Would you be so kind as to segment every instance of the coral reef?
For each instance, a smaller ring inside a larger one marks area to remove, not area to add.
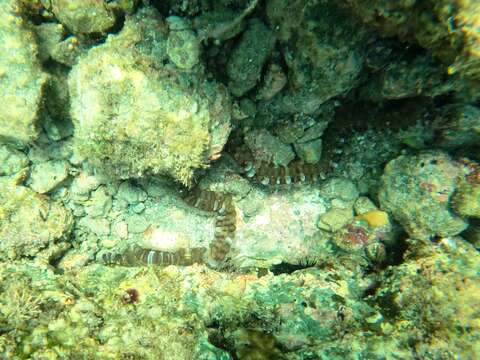
[[[479,275],[480,261],[480,141],[478,6],[474,1],[292,0],[108,0],[0,0],[0,89],[4,102],[0,115],[0,359],[28,359],[292,360],[324,359],[477,359],[480,355]]]

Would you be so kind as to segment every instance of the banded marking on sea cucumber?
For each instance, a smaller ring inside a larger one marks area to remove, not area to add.
[[[207,190],[201,190],[197,188],[191,191],[184,199],[186,203],[201,210],[213,213],[215,214],[215,229],[214,238],[210,245],[210,254],[213,259],[217,261],[224,261],[230,250],[230,243],[233,239],[235,235],[236,225],[236,211],[231,194],[223,194]]]
[[[313,164],[305,163],[299,160],[294,160],[287,165],[277,165],[263,161],[256,161],[248,148],[245,146],[239,146],[234,155],[235,161],[239,164],[246,176],[265,186],[272,186],[287,185],[308,182],[316,182],[325,179],[325,175],[321,167],[318,163]]]
[[[192,265],[196,263],[200,264],[204,263],[204,256],[206,249],[202,247],[187,249],[184,248],[174,252],[151,250],[136,246],[126,250],[122,253],[110,252],[103,253],[101,259],[104,264],[109,265],[136,266],[141,266],[145,265],[150,266],[167,266],[171,265],[184,266]]]

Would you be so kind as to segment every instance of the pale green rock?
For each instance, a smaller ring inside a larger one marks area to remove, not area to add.
[[[70,196],[73,201],[78,202],[84,202],[89,199],[90,193],[97,188],[103,183],[102,179],[97,176],[86,171],[82,171],[75,177],[70,188]]]
[[[139,203],[137,204],[132,207],[132,211],[138,214],[144,211],[146,207],[144,203]]]
[[[121,239],[126,239],[128,236],[128,225],[124,221],[120,221],[113,224],[112,225],[112,234],[120,238]]]
[[[200,43],[195,33],[191,30],[172,30],[168,36],[167,45],[167,53],[171,61],[180,69],[189,70],[199,63],[200,51]]]
[[[69,29],[74,34],[81,34],[104,33],[114,26],[116,20],[114,12],[108,8],[106,1],[100,0],[51,0],[51,9],[59,21]]]
[[[324,196],[329,199],[339,199],[345,201],[353,201],[360,195],[355,185],[351,180],[343,178],[330,178],[323,183],[320,187],[320,193]]]
[[[28,166],[29,162],[28,157],[22,152],[12,148],[7,145],[0,145],[0,176],[11,175],[18,172],[24,168]]]
[[[313,164],[319,162],[321,158],[322,150],[322,139],[317,139],[312,141],[295,143],[294,146],[297,155],[301,159],[307,163]]]
[[[253,130],[245,134],[245,143],[253,154],[255,154],[255,160],[273,164],[286,166],[295,158],[295,154],[291,146],[282,142],[279,138],[273,135],[268,131],[264,129]]]
[[[306,127],[304,134],[301,137],[297,142],[299,143],[312,141],[317,139],[321,137],[328,126],[329,122],[330,121],[324,120],[320,120],[322,121],[315,122],[312,126]]]
[[[381,208],[393,214],[394,218],[400,223],[413,238],[420,239],[428,239],[437,236],[453,236],[465,230],[468,225],[466,221],[452,212],[449,204],[450,200],[456,189],[457,178],[463,175],[461,165],[453,160],[445,153],[438,151],[426,151],[415,155],[403,155],[389,162],[385,168],[382,178],[382,183],[379,194]]]
[[[3,104],[0,110],[0,140],[10,142],[18,146],[23,146],[33,141],[38,135],[37,119],[42,99],[43,90],[47,80],[47,76],[42,70],[37,59],[38,51],[34,35],[28,23],[12,11],[12,2],[8,0],[1,0],[0,5],[0,53],[4,55],[0,59],[0,98],[2,98]]]
[[[37,35],[39,52],[39,57],[40,61],[44,62],[50,58],[54,48],[63,38],[65,33],[65,27],[61,24],[55,23],[45,23],[35,26],[35,34]]]
[[[108,236],[110,233],[110,223],[107,219],[101,218],[93,218],[86,216],[79,219],[78,225],[86,229],[92,233],[98,236]]]
[[[34,256],[40,253],[56,242],[63,241],[67,239],[72,228],[73,220],[69,211],[60,203],[51,201],[46,197],[39,195],[27,187],[18,186],[5,180],[0,180],[0,259],[18,259],[24,256]]]
[[[69,173],[69,167],[68,162],[61,160],[53,160],[33,165],[28,184],[32,189],[38,193],[43,194],[50,192],[58,186],[68,177]]]
[[[118,12],[122,12],[128,14],[133,14],[135,11],[140,1],[138,0],[109,0],[107,6],[111,9]]]
[[[127,181],[120,183],[118,191],[116,194],[116,199],[122,200],[126,202],[127,204],[131,205],[135,205],[146,200],[147,198],[147,194],[141,187],[135,186],[131,183]]]
[[[275,45],[276,40],[272,31],[258,19],[254,19],[250,23],[248,28],[244,33],[237,46],[231,54],[227,68],[227,73],[230,79],[229,84],[229,89],[235,96],[240,97],[255,86],[260,79],[262,69],[264,65],[271,53]]]
[[[135,234],[139,234],[145,231],[150,225],[150,224],[144,216],[136,214],[131,214],[133,215],[128,216],[126,220],[127,225],[128,227],[128,231]]]
[[[85,206],[85,210],[87,214],[91,217],[102,217],[106,216],[112,207],[112,200],[111,196],[107,192],[105,186],[101,186],[91,193],[90,199],[86,202]]]
[[[378,210],[377,206],[367,197],[365,196],[360,196],[355,202],[354,204],[354,208],[356,215],[361,215],[371,211]]]
[[[452,200],[452,205],[455,212],[460,215],[466,217],[471,217],[480,218],[480,184],[476,183],[470,183],[467,181],[463,181],[457,188]]]
[[[353,219],[353,212],[352,208],[333,208],[321,215],[317,224],[318,228],[330,232],[334,232],[340,229]]]
[[[73,134],[73,128],[70,122],[59,120],[55,120],[50,117],[45,117],[42,122],[43,127],[48,137],[53,141],[58,141],[67,138]]]

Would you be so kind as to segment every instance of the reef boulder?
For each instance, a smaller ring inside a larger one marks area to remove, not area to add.
[[[460,233],[467,227],[467,223],[460,217],[450,211],[450,200],[456,189],[456,178],[462,174],[462,166],[443,152],[426,151],[416,155],[403,155],[389,162],[384,171],[379,197],[382,208],[392,213],[394,217],[406,230],[413,238],[420,239],[431,238],[437,236],[452,236]]]
[[[133,19],[126,24],[124,30],[117,36],[110,36],[105,44],[91,49],[85,57],[81,58],[70,74],[69,85],[71,96],[71,113],[75,127],[75,150],[93,164],[120,178],[141,177],[146,173],[169,175],[185,184],[190,183],[195,169],[207,167],[211,159],[215,159],[225,143],[230,131],[230,103],[224,87],[215,82],[204,80],[201,74],[179,74],[173,69],[158,65],[157,59],[145,55],[142,51],[161,52],[165,45],[159,36],[155,41],[143,38],[149,23],[138,25],[145,19]]]
[[[29,143],[38,136],[37,119],[44,87],[47,81],[47,75],[40,69],[40,64],[36,58],[38,51],[33,33],[28,23],[14,13],[14,8],[9,0],[1,0],[0,5],[0,54],[0,95],[3,101],[0,111],[0,140],[11,142],[19,146],[23,146]]]

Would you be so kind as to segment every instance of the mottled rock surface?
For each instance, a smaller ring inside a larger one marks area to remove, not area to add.
[[[207,167],[210,158],[221,151],[230,131],[230,110],[228,96],[220,84],[195,77],[169,76],[168,72],[156,69],[154,64],[134,49],[133,44],[145,42],[155,48],[156,43],[149,44],[149,39],[143,39],[137,23],[133,19],[117,37],[109,37],[106,43],[93,49],[79,61],[70,74],[69,87],[72,98],[72,115],[75,126],[75,149],[97,166],[122,178],[142,176],[146,174],[166,174],[186,184],[191,182],[194,170]]]
[[[456,178],[462,175],[462,168],[459,163],[454,162],[447,154],[440,152],[423,152],[416,156],[401,156],[387,164],[382,180],[379,197],[382,208],[392,213],[395,219],[401,223],[412,237],[422,239],[438,236],[451,236],[459,234],[468,226],[464,219],[454,214],[450,209],[449,203],[456,188]]]
[[[37,59],[38,50],[32,30],[29,23],[14,13],[13,3],[9,0],[1,0],[0,5],[0,51],[3,55],[0,60],[0,96],[4,102],[0,112],[0,139],[8,141],[20,146],[30,143],[38,136],[38,129],[37,120],[44,86],[47,80],[47,76],[42,70]]]

